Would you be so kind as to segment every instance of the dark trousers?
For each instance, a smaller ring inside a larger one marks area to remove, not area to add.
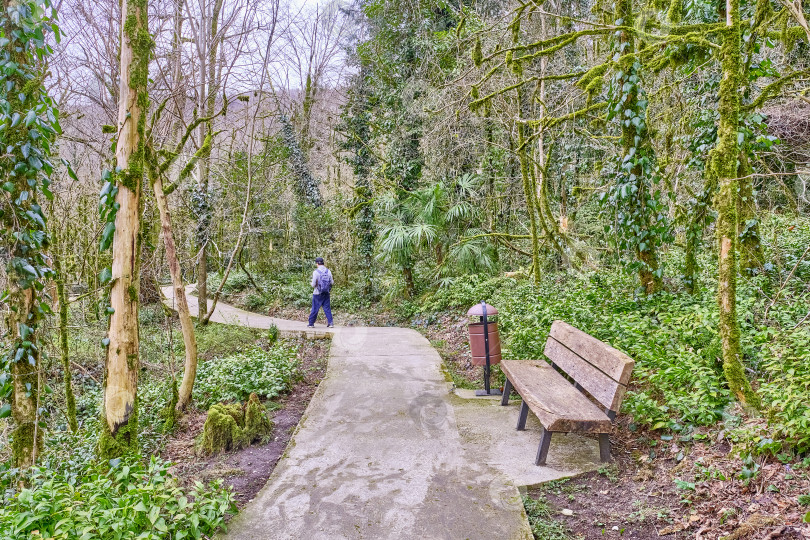
[[[317,318],[319,312],[322,307],[326,317],[328,325],[332,325],[333,321],[330,303],[330,293],[323,293],[319,294],[313,294],[312,299],[312,307],[309,319],[309,325],[313,325]]]

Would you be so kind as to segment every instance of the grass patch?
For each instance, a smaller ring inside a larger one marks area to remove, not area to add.
[[[572,540],[576,538],[570,531],[565,524],[555,519],[553,512],[544,496],[541,494],[536,499],[528,496],[523,496],[523,504],[528,517],[532,532],[536,540]]]

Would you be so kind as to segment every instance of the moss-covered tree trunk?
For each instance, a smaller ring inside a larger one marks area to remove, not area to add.
[[[0,55],[4,68],[0,72],[0,138],[3,150],[0,160],[0,183],[3,187],[0,238],[7,275],[5,333],[3,341],[9,346],[3,364],[10,363],[11,381],[10,403],[0,406],[0,417],[11,415],[13,422],[11,436],[12,462],[15,467],[27,468],[33,465],[42,449],[43,433],[38,413],[42,374],[38,325],[49,310],[44,289],[54,275],[45,257],[49,242],[46,216],[41,205],[43,200],[50,197],[49,186],[52,167],[50,160],[51,144],[59,128],[56,109],[43,84],[48,57],[51,53],[50,37],[56,28],[52,13],[38,5],[14,0],[3,0],[0,20],[3,42],[0,46]]]
[[[40,392],[38,372],[41,364],[38,350],[29,347],[19,360],[13,361],[11,366],[12,384],[11,412],[15,427],[11,434],[12,444],[12,464],[21,468],[31,467],[42,450],[43,430],[37,428],[37,400]],[[36,311],[34,305],[37,300],[33,289],[20,287],[13,283],[9,288],[9,304],[13,308],[9,311],[8,320],[9,339],[14,343],[25,341],[36,343],[37,337],[29,315]],[[9,276],[12,282],[18,281],[16,276]]]
[[[764,256],[759,234],[759,225],[756,213],[756,204],[753,185],[753,170],[745,154],[741,153],[738,162],[738,168],[739,184],[737,206],[740,261],[740,267],[749,273],[763,268],[764,263]]]
[[[706,170],[708,184],[715,182],[718,188],[715,204],[718,213],[716,226],[718,243],[718,303],[720,319],[719,328],[722,342],[723,370],[730,388],[740,402],[756,407],[760,406],[760,401],[746,377],[741,356],[739,328],[736,305],[737,259],[737,199],[738,195],[737,164],[739,149],[737,134],[740,110],[740,100],[739,91],[744,83],[742,69],[741,47],[742,43],[739,7],[739,0],[726,0],[725,23],[721,53],[722,79],[720,83],[719,117],[717,145],[710,153]]]
[[[71,431],[75,433],[78,428],[75,398],[72,387],[72,373],[70,367],[68,332],[69,301],[65,288],[66,276],[63,271],[61,260],[64,252],[62,244],[59,251],[53,258],[54,268],[56,272],[56,286],[59,311],[59,338],[60,358],[63,370],[63,378],[66,401],[66,417]]]
[[[517,152],[520,164],[520,169],[526,202],[526,208],[529,216],[532,251],[532,267],[535,285],[539,285],[541,280],[541,274],[539,254],[539,231],[537,222],[536,205],[534,202],[534,191],[530,168],[527,145],[528,145],[528,138],[527,134],[528,128],[524,125],[518,125],[518,145]]]
[[[148,27],[147,0],[122,0],[118,134],[116,148],[116,180],[118,191],[115,200],[118,206],[115,218],[112,259],[112,283],[110,293],[111,310],[104,378],[104,393],[102,417],[102,430],[99,441],[99,455],[103,460],[120,456],[138,449],[137,387],[139,364],[139,326],[138,322],[141,236],[140,221],[142,207],[141,190],[144,172],[144,130],[149,99],[147,91],[149,64],[153,43]]]

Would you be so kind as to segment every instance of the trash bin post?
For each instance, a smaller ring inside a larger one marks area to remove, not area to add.
[[[479,323],[470,323],[469,330],[470,346],[473,365],[482,365],[484,373],[484,390],[476,390],[476,396],[497,396],[502,394],[498,389],[492,389],[490,382],[492,365],[500,363],[501,358],[500,343],[497,326],[497,322],[492,321],[491,317],[497,315],[497,310],[483,301],[473,306],[468,312],[468,316],[479,316]]]

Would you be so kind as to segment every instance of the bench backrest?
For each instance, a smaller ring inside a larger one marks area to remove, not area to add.
[[[629,381],[634,364],[634,360],[624,353],[562,321],[554,321],[544,351],[548,359],[565,373],[584,390],[610,411],[618,411]]]

